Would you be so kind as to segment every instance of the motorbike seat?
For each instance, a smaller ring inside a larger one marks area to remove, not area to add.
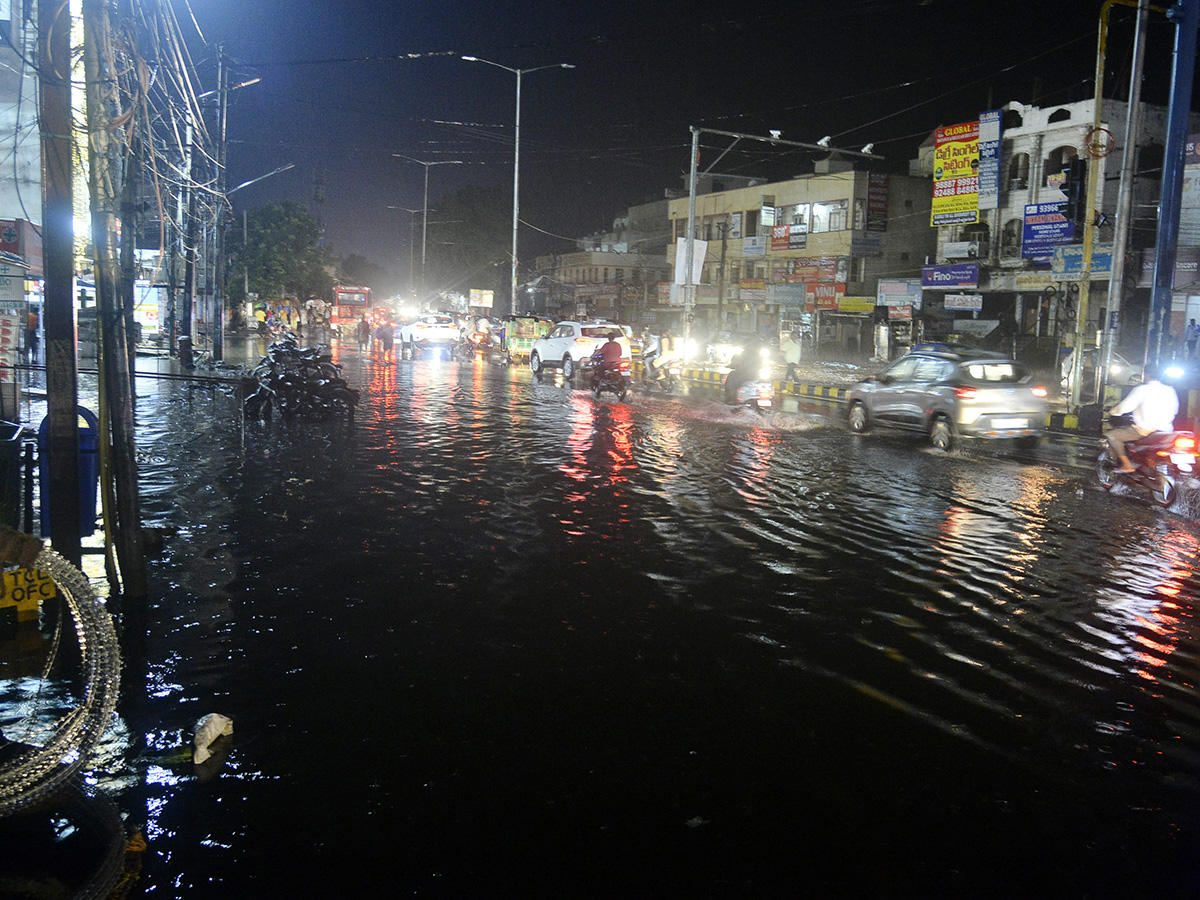
[[[1170,431],[1166,432],[1153,432],[1126,445],[1141,450],[1148,450],[1159,449],[1170,445],[1174,442],[1175,436],[1175,432]]]

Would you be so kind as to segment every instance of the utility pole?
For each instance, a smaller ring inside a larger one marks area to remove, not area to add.
[[[1131,224],[1134,170],[1136,162],[1137,138],[1140,129],[1141,113],[1141,85],[1144,62],[1146,35],[1150,6],[1149,0],[1138,0],[1138,12],[1132,61],[1124,143],[1122,155],[1108,295],[1108,322],[1103,324],[1103,345],[1100,356],[1098,401],[1103,406],[1112,354],[1121,329],[1120,312],[1123,299],[1125,268],[1125,256]]]
[[[122,290],[121,273],[114,241],[118,229],[121,165],[113,138],[121,129],[113,121],[110,111],[121,107],[116,74],[113,70],[116,55],[112,45],[112,24],[105,0],[84,0],[84,49],[92,236],[96,279],[98,335],[101,377],[100,456],[103,469],[111,469],[112,479],[102,478],[106,532],[114,535],[114,543],[121,576],[121,593],[128,598],[146,598],[147,590],[138,486],[127,332],[121,306]],[[126,232],[121,241],[133,245],[136,235]],[[116,583],[116,573],[110,570],[110,580]]]
[[[73,221],[70,16],[68,5],[60,0],[38,0],[38,59],[43,177],[43,228],[45,331],[47,372],[50,536],[53,549],[77,566],[81,564],[82,552],[80,536],[78,395],[73,285],[74,270]]]
[[[213,360],[219,362],[223,359],[223,346],[224,318],[226,302],[226,290],[224,222],[226,211],[225,187],[226,183],[228,84],[228,68],[223,44],[218,46],[218,89],[219,93],[218,152],[216,179],[216,216],[214,292],[214,305],[212,345]]]
[[[1177,26],[1172,77],[1172,89],[1169,104],[1155,254],[1154,286],[1147,342],[1146,365],[1154,369],[1159,363],[1163,333],[1166,329],[1171,307],[1180,220],[1184,153],[1188,128],[1197,43],[1197,30],[1200,25],[1200,0],[1179,0],[1178,4],[1169,9],[1167,15]]]

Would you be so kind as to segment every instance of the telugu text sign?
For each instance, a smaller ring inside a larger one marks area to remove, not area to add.
[[[933,196],[931,212],[931,225],[935,227],[978,222],[979,121],[939,127],[935,134]]]

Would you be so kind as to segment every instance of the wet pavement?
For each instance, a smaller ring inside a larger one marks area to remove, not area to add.
[[[1131,494],[1105,495],[1056,443],[1032,458],[990,448],[939,454],[906,437],[854,436],[819,412],[733,413],[698,390],[674,399],[637,391],[623,404],[481,360],[376,362],[337,354],[364,400],[353,424],[277,420],[240,429],[232,390],[141,379],[138,414],[145,520],[173,531],[154,566],[144,639],[131,629],[129,695],[97,778],[149,840],[142,890],[158,897],[642,897],[939,896],[1186,897],[1200,888],[1197,597],[1194,491],[1166,512]],[[210,711],[234,718],[233,745],[220,767],[200,773],[174,759],[193,722]]]

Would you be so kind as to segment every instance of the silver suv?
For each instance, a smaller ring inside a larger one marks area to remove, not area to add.
[[[846,400],[849,430],[860,434],[874,427],[891,427],[923,433],[938,449],[949,450],[959,437],[1015,439],[1023,446],[1035,446],[1046,426],[1048,389],[1035,382],[1031,374],[1020,364],[1001,355],[978,351],[930,351],[912,352],[852,388]]]

